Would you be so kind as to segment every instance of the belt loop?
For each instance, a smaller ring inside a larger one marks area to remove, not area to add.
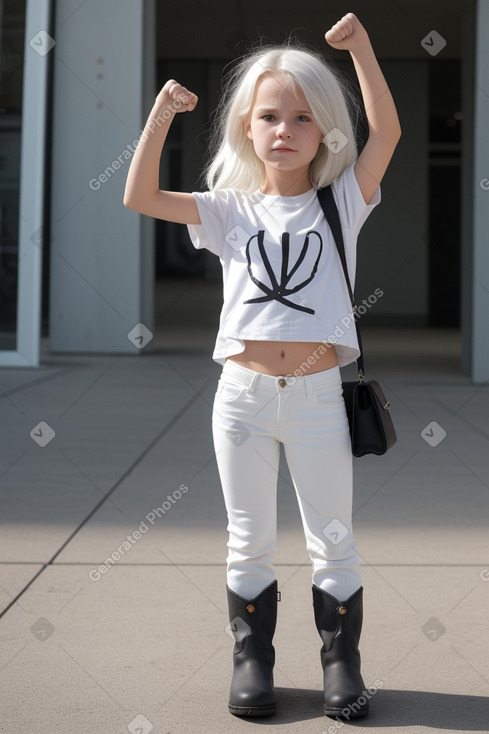
[[[253,372],[253,373],[247,389],[248,394],[252,395],[254,393],[256,384],[258,377],[258,372],[254,371]]]
[[[305,375],[303,378],[305,382],[306,390],[306,394],[307,398],[311,398],[314,394],[314,390],[311,377],[310,375]]]

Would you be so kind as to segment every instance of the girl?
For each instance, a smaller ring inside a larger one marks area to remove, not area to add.
[[[159,190],[159,159],[174,114],[195,109],[197,96],[172,79],[167,82],[157,96],[129,170],[123,204],[143,214],[188,225],[193,245],[219,255],[223,269],[224,301],[213,359],[223,365],[213,409],[213,438],[228,518],[227,589],[230,619],[236,642],[229,708],[234,715],[265,716],[276,712],[273,684],[274,649],[272,643],[277,615],[277,587],[273,565],[276,537],[276,488],[280,446],[282,442],[297,496],[312,566],[312,590],[316,625],[323,642],[322,659],[326,716],[363,716],[368,713],[358,649],[362,618],[362,589],[357,551],[352,532],[352,457],[339,368],[357,359],[359,352],[354,328],[345,328],[351,306],[335,245],[315,192],[331,182],[341,221],[350,272],[354,280],[356,239],[363,223],[380,198],[379,185],[401,134],[395,106],[363,25],[349,12],[324,35],[331,47],[350,51],[359,80],[370,133],[358,158],[349,113],[347,91],[319,55],[298,48],[271,47],[250,54],[236,69],[221,103],[215,153],[207,172],[207,193],[179,193]]]

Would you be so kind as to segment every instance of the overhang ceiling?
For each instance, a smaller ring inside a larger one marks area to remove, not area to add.
[[[422,39],[435,30],[446,41],[446,45],[438,55],[440,59],[461,58],[462,30],[469,28],[476,4],[475,0],[366,0],[351,3],[344,0],[183,0],[179,2],[157,0],[157,55],[159,59],[231,59],[245,52],[250,43],[258,42],[262,36],[266,42],[282,43],[291,32],[300,40],[325,50],[335,56],[341,57],[341,52],[333,52],[324,42],[324,32],[348,11],[354,12],[365,25],[379,58],[427,59],[427,51],[421,44]]]

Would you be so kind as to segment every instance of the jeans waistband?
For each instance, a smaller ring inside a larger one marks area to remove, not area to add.
[[[339,365],[322,371],[298,377],[291,375],[284,375],[274,376],[255,371],[236,363],[228,359],[223,366],[222,375],[230,377],[240,382],[250,391],[259,388],[279,392],[285,390],[300,391],[310,395],[322,388],[326,390],[341,385],[341,377]]]

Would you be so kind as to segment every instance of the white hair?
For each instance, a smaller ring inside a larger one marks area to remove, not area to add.
[[[314,120],[321,130],[325,138],[310,166],[310,179],[314,187],[321,188],[335,180],[358,156],[352,120],[358,117],[359,106],[350,90],[321,55],[307,49],[284,46],[264,47],[244,57],[228,75],[221,100],[217,109],[210,147],[211,159],[205,173],[207,186],[210,190],[228,188],[241,190],[247,194],[256,191],[264,182],[264,165],[254,151],[253,142],[246,136],[246,126],[250,116],[256,88],[262,77],[267,74],[283,74],[300,86],[310,107]],[[337,152],[331,142],[339,139]]]

